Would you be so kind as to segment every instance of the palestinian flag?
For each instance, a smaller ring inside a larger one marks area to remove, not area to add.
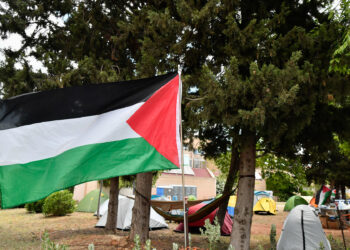
[[[316,198],[316,204],[318,204],[318,206],[323,205],[325,204],[327,200],[331,195],[331,188],[330,190],[327,186],[323,185],[317,193]]]
[[[158,170],[174,169],[179,167],[180,157],[179,115],[180,97],[180,78],[175,72],[164,75],[140,80],[82,86],[27,94],[0,101],[0,186],[2,207],[7,208],[34,201],[43,198],[56,191],[89,181]]]

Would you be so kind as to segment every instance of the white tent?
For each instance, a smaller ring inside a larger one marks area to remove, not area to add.
[[[118,199],[118,208],[117,225],[117,229],[125,230],[129,230],[131,226],[132,214],[132,209],[134,205],[134,200],[124,196],[120,195]],[[163,217],[157,213],[151,207],[150,216],[150,229],[154,229],[167,228],[168,226],[165,221]],[[95,227],[105,227],[107,219],[108,211],[108,204],[109,200],[106,200],[100,207],[100,212],[102,216],[97,223]]]
[[[108,209],[109,199],[105,200],[100,206],[100,207],[99,211],[100,215],[101,216],[108,211]],[[126,197],[122,195],[119,195],[118,200],[119,202],[120,200],[121,199],[125,199]],[[93,214],[96,216],[97,216],[97,211]]]
[[[298,205],[291,210],[284,223],[281,235],[278,242],[277,246],[277,250],[312,250],[320,248],[321,241],[325,250],[329,250],[331,249],[330,245],[322,228],[321,223],[315,210],[307,205]]]

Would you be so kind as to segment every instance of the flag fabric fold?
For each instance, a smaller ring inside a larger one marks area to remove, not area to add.
[[[180,84],[179,76],[175,73],[170,73],[165,75],[139,80],[81,86],[27,94],[0,101],[0,181],[1,203],[3,209],[34,201],[45,197],[53,192],[89,181],[158,170],[178,168],[180,160],[179,116]]]
[[[320,189],[317,193],[316,198],[316,205],[317,203],[319,207],[320,206],[326,204],[326,203],[328,199],[331,195],[332,194],[332,190],[326,186],[324,185],[322,185]]]

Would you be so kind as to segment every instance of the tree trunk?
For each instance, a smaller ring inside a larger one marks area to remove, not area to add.
[[[340,187],[341,187],[339,183],[337,181],[335,186],[336,190],[335,199],[340,199]]]
[[[145,243],[149,236],[149,231],[150,209],[150,204],[152,184],[152,172],[143,173],[137,174],[136,180],[135,197],[135,201],[134,206],[132,212],[132,221],[130,233],[130,240],[134,240],[135,235],[139,235],[141,243]]]
[[[254,134],[249,132],[250,133],[243,133],[242,138],[243,139],[240,157],[239,175],[238,190],[237,201],[236,205],[230,244],[232,245],[235,250],[248,250],[250,246],[250,233],[252,220],[255,178],[256,145],[255,136]]]
[[[236,177],[239,167],[239,153],[236,147],[232,146],[232,148],[230,166],[229,172],[227,177],[223,192],[223,194],[230,192],[232,190]],[[220,225],[220,229],[222,227],[226,213],[229,200],[229,196],[220,206],[217,215],[218,221]]]
[[[118,206],[119,186],[119,177],[115,177],[110,179],[111,182],[110,187],[110,191],[108,209],[108,214],[107,218],[106,227],[104,227],[108,230],[114,230],[116,229],[118,210]]]
[[[341,193],[342,199],[346,199],[346,194],[345,185],[343,184],[341,184]]]

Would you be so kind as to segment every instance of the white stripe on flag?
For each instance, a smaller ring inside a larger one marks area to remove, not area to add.
[[[6,130],[0,130],[0,136],[1,140],[0,147],[0,165],[7,165],[31,162],[56,156],[70,149],[85,145],[122,140],[132,138],[136,138],[140,137],[137,133],[132,130],[126,122],[143,103],[139,103],[132,106],[112,111],[99,115],[63,120],[59,120],[40,123],[24,126]]]

